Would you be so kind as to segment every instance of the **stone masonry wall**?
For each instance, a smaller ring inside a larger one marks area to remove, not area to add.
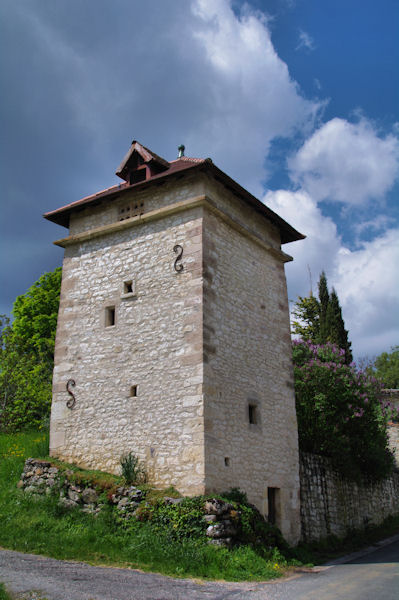
[[[132,451],[144,462],[151,482],[160,486],[174,485],[183,493],[201,493],[204,489],[204,477],[202,367],[202,314],[200,308],[202,300],[202,211],[201,207],[132,228],[126,229],[68,246],[65,251],[61,297],[56,343],[50,446],[51,455],[85,467],[117,472],[121,454]],[[175,244],[184,246],[183,270],[180,274],[174,270]],[[65,402],[69,399],[65,386],[69,379],[75,380],[75,407],[68,409]],[[105,309],[110,306],[115,306],[115,326],[105,327]],[[133,280],[134,294],[123,295],[123,282]],[[137,396],[131,396],[131,386],[137,386]],[[175,198],[181,198],[179,189]]]
[[[172,182],[166,182],[162,185],[158,186],[152,186],[150,191],[146,189],[128,192],[95,206],[91,206],[71,215],[69,230],[70,235],[74,235],[113,223],[119,220],[119,210],[128,206],[133,202],[139,206],[140,213],[144,214],[156,209],[167,206],[171,204],[203,193],[203,181],[189,176],[177,186]]]
[[[274,488],[276,496],[276,513],[277,523],[286,539],[293,543],[297,541],[300,533],[298,452],[286,285],[283,263],[250,238],[235,230],[216,215],[206,213],[204,219],[204,369],[206,490],[210,493],[235,486],[246,491],[248,497],[264,515],[268,515],[268,488]],[[256,228],[265,241],[270,241],[270,227],[259,218]],[[249,403],[254,407],[256,423],[249,423]],[[212,200],[219,206],[225,200],[217,196],[217,190],[213,190]]]
[[[48,496],[58,497],[58,505],[67,510],[79,509],[83,512],[96,516],[107,505],[113,508],[118,518],[128,521],[132,519],[145,520],[151,518],[150,508],[151,504],[147,497],[148,489],[144,491],[133,485],[118,485],[109,481],[106,487],[80,470],[74,471],[63,465],[55,465],[48,461],[38,459],[28,458],[25,462],[24,468],[17,486],[26,494],[30,494],[35,500]],[[215,498],[210,497],[202,499],[203,516],[198,517],[198,524],[202,523],[204,532],[210,544],[230,547],[239,541],[243,530],[242,511],[239,504],[234,504]],[[158,498],[157,502],[172,506],[175,510],[186,501],[184,497],[177,497],[164,496]],[[276,542],[278,537],[272,527],[266,534],[268,545]],[[253,513],[258,522],[262,522],[262,516],[255,512]],[[165,529],[168,523],[164,523]]]
[[[322,539],[332,534],[342,538],[355,529],[361,529],[370,524],[378,525],[391,515],[399,514],[399,472],[394,472],[392,476],[380,482],[359,484],[346,480],[336,471],[331,468],[328,459],[302,452],[300,462],[302,539],[306,541]]]
[[[399,423],[390,422],[388,425],[388,429],[389,445],[392,452],[393,450],[396,465],[399,469]]]
[[[281,252],[278,229],[221,185],[201,174],[162,186],[146,188],[133,197],[143,204],[143,216],[118,225],[118,210],[133,200],[130,193],[74,215],[71,219],[71,239],[61,243],[66,245],[56,343],[50,445],[51,455],[84,467],[117,472],[121,455],[132,450],[144,462],[151,484],[162,487],[172,484],[184,495],[219,492],[234,486],[242,488],[264,516],[269,513],[268,490],[274,491],[276,520],[288,542],[295,543],[299,536],[299,486],[297,432],[293,387],[288,307],[284,263],[289,257]],[[205,203],[170,212],[168,207],[203,196]],[[174,271],[174,245],[183,245],[182,272]],[[73,378],[76,404],[68,410],[66,382]],[[106,307],[115,308],[115,325],[106,326]],[[158,218],[146,217],[145,212],[168,209]],[[125,295],[122,284],[131,280],[134,292]],[[249,404],[254,411],[254,423],[249,422]],[[137,394],[130,393],[135,385]]]

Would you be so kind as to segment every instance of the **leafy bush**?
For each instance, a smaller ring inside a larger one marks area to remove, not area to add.
[[[388,448],[387,423],[389,413],[388,406],[380,400],[381,384],[377,379],[357,370],[354,364],[345,365],[345,352],[332,344],[316,345],[308,341],[295,341],[293,346],[296,404],[298,422],[299,444],[302,450],[329,457],[334,465],[340,472],[349,477],[356,478],[366,475],[376,479],[383,478],[391,472],[393,467],[393,457]]]
[[[222,493],[221,496],[225,499],[231,502],[241,503],[246,504],[248,503],[248,499],[246,493],[236,487],[234,487],[227,491]]]
[[[201,508],[205,499],[186,499],[184,503],[169,506],[169,511],[159,506],[159,515],[148,521],[132,519],[121,521],[114,504],[106,506],[95,517],[78,509],[66,511],[60,508],[57,495],[44,495],[37,501],[32,502],[32,497],[17,488],[17,483],[23,468],[24,460],[29,456],[37,456],[35,450],[42,433],[31,432],[12,434],[0,434],[0,545],[10,549],[40,554],[66,560],[79,560],[96,564],[136,568],[182,577],[186,576],[238,581],[249,580],[265,580],[283,575],[288,564],[277,549],[269,549],[268,558],[263,557],[260,551],[250,545],[240,545],[229,549],[208,544],[204,536],[203,512]],[[103,473],[81,470],[79,481],[90,481],[92,486],[107,488],[111,485],[121,485],[120,478]],[[171,497],[178,495],[175,489],[148,491],[142,506],[150,499],[153,504],[160,504],[160,495]],[[76,467],[51,459],[57,466],[61,466],[75,473],[78,478],[79,471]],[[195,536],[196,523],[201,524],[201,536]],[[161,520],[169,524],[162,527]],[[174,533],[181,527],[181,534]],[[192,536],[187,535],[189,530],[193,532]]]
[[[123,455],[120,459],[120,463],[122,475],[127,485],[143,483],[146,481],[146,475],[145,470],[141,463],[139,459],[132,451],[128,453]]]
[[[172,540],[185,539],[193,537],[199,539],[206,540],[206,529],[203,522],[204,510],[204,496],[189,498],[184,498],[180,503],[165,503],[164,498],[156,499],[152,502],[147,500],[137,511],[136,515],[139,521],[150,521],[153,527],[158,531],[167,531]]]
[[[25,428],[45,426],[50,412],[54,346],[59,301],[61,278],[61,269],[57,268],[52,272],[44,274],[25,294],[17,297],[13,309],[14,321],[11,326],[7,317],[0,317],[1,334],[0,339],[0,431],[18,431]]]
[[[374,363],[375,375],[381,379],[386,388],[396,389],[399,388],[399,346],[397,345],[392,347],[390,353],[384,352],[375,359]]]

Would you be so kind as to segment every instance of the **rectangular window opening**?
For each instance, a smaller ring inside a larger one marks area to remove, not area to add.
[[[268,499],[268,520],[270,523],[275,525],[277,522],[277,515],[278,509],[277,505],[279,488],[267,487]]]
[[[230,459],[229,457],[225,457],[224,459],[224,463],[226,467],[230,466]]]
[[[133,281],[125,281],[123,285],[123,290],[124,294],[132,294],[133,292]]]
[[[106,307],[105,312],[105,327],[110,327],[115,325],[115,306],[109,306],[111,307]]]
[[[258,422],[257,406],[253,404],[248,404],[248,415],[249,423],[252,424],[257,424]]]
[[[130,388],[130,397],[137,397],[138,393],[138,386],[136,385],[132,385]]]

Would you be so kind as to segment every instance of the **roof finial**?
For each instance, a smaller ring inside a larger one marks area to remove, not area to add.
[[[178,151],[178,158],[180,158],[184,157],[185,146],[182,143],[180,146],[179,144]]]

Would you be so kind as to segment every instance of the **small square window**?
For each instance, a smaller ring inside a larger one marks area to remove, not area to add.
[[[105,327],[110,327],[115,325],[115,306],[110,306],[105,308]]]
[[[138,386],[136,385],[132,385],[130,388],[130,397],[137,397],[138,393]]]
[[[224,459],[224,463],[226,467],[229,467],[230,465],[230,459],[229,457],[225,457]]]
[[[129,279],[124,281],[122,287],[122,298],[130,297],[135,296],[135,282],[133,279]]]
[[[123,287],[124,292],[125,294],[129,294],[133,293],[133,282],[131,281],[125,281]]]
[[[258,424],[258,413],[257,406],[253,404],[248,404],[248,419],[250,424]]]

